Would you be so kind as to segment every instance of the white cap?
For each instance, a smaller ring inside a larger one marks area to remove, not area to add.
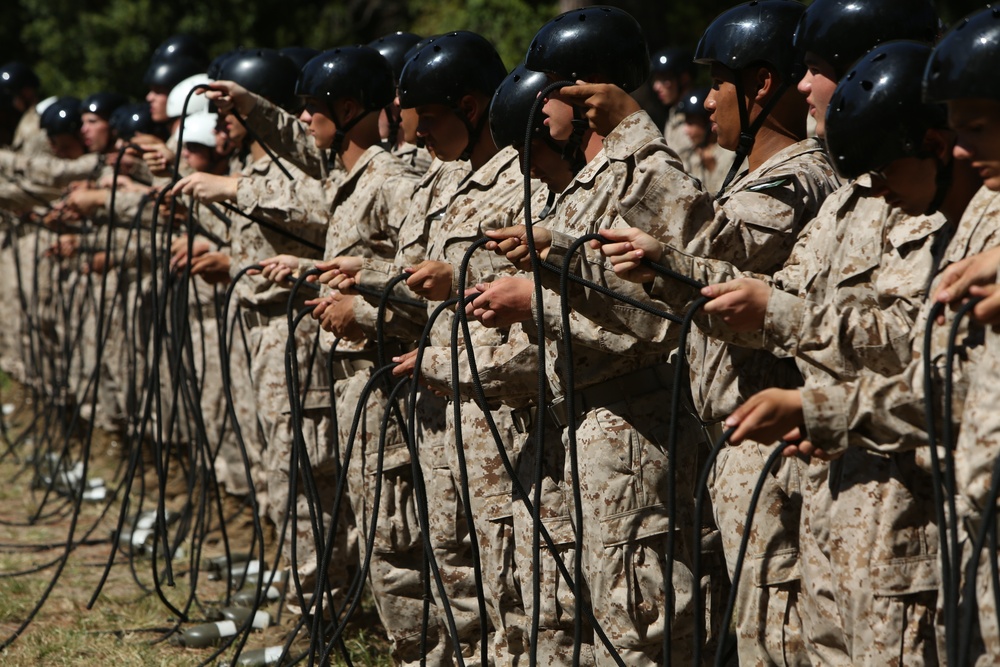
[[[216,144],[215,137],[215,131],[218,119],[218,115],[214,113],[202,112],[190,115],[184,120],[182,141],[185,143],[195,143],[209,147],[214,148]]]
[[[201,73],[187,78],[176,85],[170,92],[167,99],[166,110],[168,118],[177,118],[181,116],[184,109],[185,100],[192,89],[197,85],[210,83],[214,80],[209,78],[207,74]],[[193,94],[188,102],[187,110],[188,115],[209,111],[209,100],[203,95]]]

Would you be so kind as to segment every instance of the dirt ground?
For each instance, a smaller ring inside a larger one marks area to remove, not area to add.
[[[108,491],[107,501],[82,503],[74,534],[74,546],[68,553],[66,548],[74,513],[72,499],[39,488],[32,460],[40,446],[39,440],[63,442],[57,437],[44,437],[40,420],[29,430],[36,412],[20,387],[8,383],[2,393],[2,402],[17,406],[15,412],[4,417],[7,438],[0,438],[0,640],[6,647],[0,650],[0,664],[13,667],[32,665],[186,665],[215,664],[232,656],[232,651],[212,661],[213,649],[186,649],[172,644],[167,637],[177,626],[178,615],[161,600],[161,595],[177,609],[185,608],[195,574],[191,568],[191,550],[199,547],[188,540],[181,544],[181,556],[172,561],[174,585],[169,587],[161,576],[161,594],[156,592],[151,558],[145,554],[131,558],[120,549],[93,606],[87,608],[100,583],[112,552],[112,535],[121,511],[121,497],[111,502],[111,493],[124,475],[123,446],[106,433],[96,432],[92,443],[88,478],[103,477]],[[347,631],[346,642],[353,665],[392,665],[387,646],[369,600]],[[226,588],[221,581],[207,581],[204,571],[197,576],[197,599],[201,604],[191,605],[182,629],[205,620],[224,598]],[[283,612],[278,625],[250,635],[246,650],[283,643],[295,621]],[[226,524],[233,551],[244,550],[252,541],[252,525],[246,511]],[[224,553],[220,530],[209,531],[202,546],[202,558]],[[155,496],[155,475],[148,465],[142,477],[147,486],[147,507]],[[240,503],[228,498],[224,512],[229,516],[239,513]],[[28,626],[20,629],[51,586],[51,591]],[[301,632],[293,647],[305,651],[309,642]],[[76,457],[81,450],[80,438],[72,439],[71,450]],[[167,505],[184,505],[183,493],[169,500]],[[266,556],[273,562],[273,544],[267,544]],[[278,615],[277,603],[264,609]],[[158,563],[162,574],[166,564],[161,554]],[[272,542],[273,530],[264,533]],[[346,664],[338,657],[333,664]]]

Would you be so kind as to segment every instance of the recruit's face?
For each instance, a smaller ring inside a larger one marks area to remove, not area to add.
[[[79,137],[75,134],[64,134],[51,135],[48,137],[50,148],[54,156],[63,159],[74,159],[80,157],[84,152],[84,147]]]
[[[738,146],[741,129],[739,105],[746,104],[746,100],[739,100],[736,89],[735,78],[737,74],[733,70],[718,63],[713,63],[711,67],[711,87],[705,101],[705,107],[708,112],[712,130],[717,134],[719,145],[728,150],[735,150]]]
[[[693,146],[705,146],[714,142],[715,136],[712,132],[711,125],[705,117],[701,115],[691,114],[685,114],[684,132]]]
[[[679,100],[682,92],[680,78],[676,75],[659,74],[653,76],[652,85],[653,90],[662,104],[669,107],[675,105]]]
[[[985,186],[994,191],[1000,191],[1000,102],[980,99],[958,100],[948,102],[949,122],[956,133],[956,142],[953,152],[957,159],[968,160],[983,180]]]
[[[816,124],[816,133],[818,137],[825,137],[825,120],[828,107],[837,85],[836,75],[833,68],[827,61],[811,52],[805,54],[806,73],[797,86],[798,91],[804,95],[809,106],[809,114],[815,118]]]
[[[400,132],[404,142],[414,145],[417,141],[417,129],[419,121],[419,116],[415,109],[404,109],[400,108]],[[396,104],[398,107],[398,98],[396,98]]]
[[[541,109],[545,116],[544,124],[548,129],[550,136],[555,140],[561,142],[567,141],[571,138],[573,131],[574,110],[572,105],[559,95],[559,90],[549,92]]]
[[[169,119],[167,115],[167,99],[170,91],[164,87],[160,86],[155,86],[150,89],[145,98],[149,105],[152,122],[161,123],[165,122]]]
[[[459,159],[471,140],[466,126],[451,107],[440,104],[430,104],[415,107],[417,118],[416,135],[423,140],[428,151],[435,157],[443,161],[449,162]]]
[[[536,136],[531,140],[530,173],[531,177],[538,180],[547,185],[550,190],[558,193],[565,189],[573,179],[573,175],[568,163],[563,158],[561,152],[556,150],[541,138]],[[523,164],[523,147],[518,147],[519,158]]]
[[[213,164],[213,148],[200,144],[192,142],[185,142],[181,152],[184,160],[193,171],[202,172],[206,172],[211,171]]]
[[[331,113],[326,103],[320,101],[313,98],[307,98],[304,108],[300,115],[300,120],[308,126],[308,132],[312,136],[317,147],[321,150],[327,150],[332,147],[337,130],[336,125],[331,117]]]
[[[82,121],[81,134],[85,147],[91,152],[101,153],[106,151],[109,146],[110,140],[110,127],[108,122],[100,116],[94,113],[86,112],[82,114]]]
[[[890,205],[898,208],[908,215],[923,215],[929,208],[937,190],[936,177],[937,164],[935,160],[926,158],[907,157],[895,160],[878,172],[871,175],[875,193],[884,198]]]

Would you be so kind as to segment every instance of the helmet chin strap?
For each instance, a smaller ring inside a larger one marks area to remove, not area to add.
[[[934,196],[925,212],[925,215],[931,215],[938,212],[953,182],[954,170],[954,160],[945,160],[936,155],[934,157],[936,165],[935,178],[935,191]]]
[[[387,150],[391,150],[395,148],[397,143],[399,130],[401,126],[401,122],[393,113],[393,105],[391,103],[384,108],[388,122],[388,135],[386,139],[387,146]]]
[[[789,86],[788,82],[783,81],[778,85],[774,93],[767,101],[752,124],[749,120],[749,105],[744,103],[745,96],[743,83],[740,72],[736,72],[734,83],[740,119],[741,130],[733,163],[719,191],[716,195],[716,199],[721,198],[732,181],[736,176],[744,160],[749,156],[753,149],[757,134],[768,116]]]
[[[561,153],[562,159],[569,163],[570,169],[574,176],[580,172],[586,164],[586,159],[582,149],[583,139],[586,132],[589,128],[589,124],[581,108],[574,105],[573,110],[572,131],[570,136],[562,148]]]
[[[463,110],[459,107],[453,107],[452,111],[463,123],[466,127],[468,138],[467,144],[458,159],[464,161],[469,161],[483,131],[488,121],[488,113],[481,114],[477,123],[474,126]]]
[[[337,129],[335,133],[331,147],[331,155],[335,156],[340,154],[347,133],[363,119],[371,113],[371,109],[364,110],[345,124],[342,124],[333,108],[328,104],[328,110],[333,121]]]

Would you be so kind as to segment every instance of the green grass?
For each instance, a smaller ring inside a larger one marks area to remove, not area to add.
[[[191,666],[202,663],[211,651],[184,649],[165,642],[155,643],[173,623],[172,613],[155,594],[145,593],[134,580],[125,558],[119,556],[93,609],[85,608],[98,584],[111,547],[109,540],[98,544],[80,546],[71,555],[54,592],[26,630],[0,653],[0,662],[4,667],[106,665],[117,667],[154,665]],[[64,513],[29,526],[22,525],[41,502],[42,493],[30,490],[31,478],[10,455],[0,460],[0,643],[9,638],[34,607],[54,574],[55,568],[24,576],[4,576],[50,562],[62,554],[62,547],[27,549],[31,545],[58,545],[66,541],[70,518]],[[385,667],[392,665],[388,645],[380,633],[370,599],[359,622],[348,629],[347,643],[354,666]],[[120,451],[108,446],[106,435],[101,443],[95,442],[91,475],[102,476],[110,486]],[[282,644],[293,622],[285,612],[281,626],[251,635],[246,649]],[[186,561],[175,564],[176,588],[166,589],[168,598],[180,606],[186,598],[190,585]],[[75,537],[98,520],[102,505],[84,504]],[[205,581],[204,576],[199,582],[199,597],[204,600],[220,599],[224,592],[221,583]],[[90,537],[106,541],[117,517],[117,508],[113,508]],[[148,559],[139,559],[140,579],[149,588],[153,584]],[[17,413],[7,421],[14,435],[27,418]],[[3,401],[14,400],[20,389],[15,383]],[[300,636],[293,647],[303,650],[309,643]],[[23,462],[31,453],[26,450],[17,452]],[[0,389],[10,380],[0,375]],[[6,451],[6,443],[0,442],[0,452]],[[345,664],[337,656],[333,664]]]

